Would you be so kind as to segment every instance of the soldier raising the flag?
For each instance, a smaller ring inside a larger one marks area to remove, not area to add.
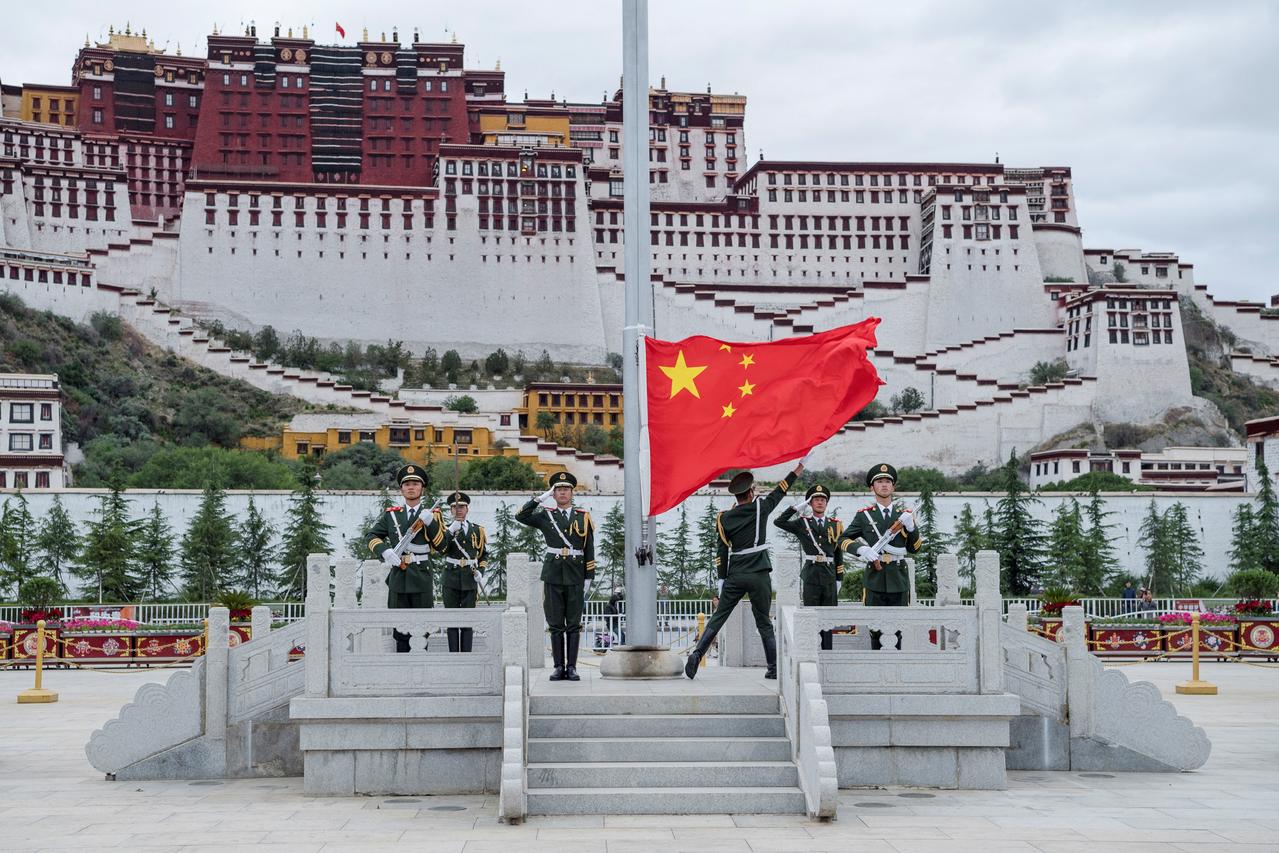
[[[442,595],[445,608],[476,608],[477,594],[483,581],[482,574],[487,569],[486,532],[481,525],[467,520],[471,498],[465,493],[456,490],[446,498],[453,517],[447,528],[449,534],[445,552],[445,567],[442,574]],[[449,651],[454,652],[471,652],[473,643],[473,629],[469,627],[455,628],[447,628]]]
[[[423,507],[422,497],[425,486],[425,468],[410,464],[397,469],[396,478],[404,500],[403,504],[387,508],[366,535],[367,546],[372,553],[387,564],[388,608],[432,608],[434,604],[433,576],[427,561],[431,551],[439,552],[445,550],[447,534],[438,507]],[[409,634],[393,631],[397,653],[409,652]]]
[[[541,495],[528,501],[515,515],[516,521],[542,531],[546,548],[542,564],[541,579],[544,584],[544,612],[551,635],[554,670],[549,680],[580,681],[576,668],[581,632],[584,603],[595,574],[594,529],[590,514],[583,508],[571,506],[577,479],[568,472],[558,472],[550,477],[550,488]]]
[[[838,604],[838,589],[844,573],[843,557],[844,553],[839,544],[843,531],[842,523],[835,519],[828,519],[825,514],[830,496],[829,488],[816,483],[805,493],[805,499],[786,509],[774,522],[775,526],[797,536],[804,558],[801,574],[801,601],[804,606],[834,606]],[[820,632],[821,649],[832,649],[832,632],[828,630]]]
[[[776,679],[776,647],[774,630],[770,618],[772,591],[770,575],[772,568],[767,541],[767,519],[804,469],[803,461],[764,497],[755,497],[753,474],[748,471],[739,473],[730,480],[729,492],[735,496],[736,506],[717,514],[718,539],[715,565],[719,579],[719,602],[696,646],[687,659],[684,672],[689,679],[694,678],[701,659],[742,597],[749,597],[756,625],[763,644],[767,666],[765,678]]]

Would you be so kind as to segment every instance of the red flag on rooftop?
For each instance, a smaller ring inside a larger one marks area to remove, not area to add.
[[[341,38],[345,38],[346,34],[344,29],[339,23],[335,23],[336,32],[338,33]]]
[[[649,514],[656,515],[670,508],[729,468],[765,467],[803,456],[808,450],[833,435],[874,398],[882,381],[865,353],[876,346],[875,331],[880,319],[870,318],[861,322],[812,335],[764,343],[735,343],[698,335],[676,342],[646,338],[646,372],[650,465]]]

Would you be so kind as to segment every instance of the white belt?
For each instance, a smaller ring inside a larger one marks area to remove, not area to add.
[[[466,559],[453,558],[449,557],[445,557],[444,562],[449,565],[464,567],[471,565],[474,561]]]
[[[761,552],[767,550],[769,546],[767,543],[740,550],[730,550],[729,554],[730,558],[733,556],[742,556]]]
[[[429,554],[407,554],[406,556],[408,564],[415,564],[428,562]]]
[[[824,554],[820,554],[818,555],[806,555],[806,561],[822,564],[833,561]]]
[[[584,551],[577,549],[565,547],[557,549],[547,549],[545,553],[546,557],[580,557],[584,555]]]

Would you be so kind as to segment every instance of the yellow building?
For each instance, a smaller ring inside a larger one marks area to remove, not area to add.
[[[621,384],[583,383],[531,383],[524,389],[523,404],[516,411],[522,433],[530,434],[539,430],[539,413],[548,412],[555,427],[567,426],[575,428],[596,425],[607,431],[623,425],[622,388]]]
[[[79,89],[75,87],[65,86],[27,84],[22,87],[19,118],[24,121],[53,124],[68,127],[76,127],[76,113],[79,96]]]
[[[508,147],[563,147],[569,145],[570,135],[570,118],[568,113],[562,109],[533,107],[525,104],[507,104],[498,109],[486,106],[479,114],[479,135],[481,144]]]
[[[336,453],[363,441],[397,452],[407,460],[426,467],[429,463],[456,459],[460,462],[496,456],[513,456],[528,464],[545,477],[566,469],[563,464],[542,462],[536,455],[521,454],[518,448],[496,445],[491,430],[485,427],[435,426],[430,424],[399,421],[376,424],[365,417],[336,415],[329,418],[334,425],[322,426],[315,422],[325,415],[306,415],[302,425],[316,428],[295,430],[292,425],[284,428],[280,436],[246,437],[241,440],[242,448],[260,451],[277,451],[285,459],[320,458],[329,453]]]

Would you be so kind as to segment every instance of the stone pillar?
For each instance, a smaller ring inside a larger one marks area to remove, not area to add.
[[[999,586],[1000,580],[999,556],[996,551],[982,550],[976,554],[976,591],[975,595],[978,620],[978,671],[980,690],[983,694],[1004,692],[1004,680],[1002,639],[1000,635],[1002,618],[1002,599]]]
[[[528,614],[524,605],[511,605],[503,612],[501,618],[501,637],[502,647],[501,651],[503,667],[517,666],[523,671],[527,661]]]
[[[265,639],[270,633],[272,624],[272,615],[270,607],[266,605],[257,605],[251,609],[251,640]]]
[[[916,563],[914,558],[906,558],[905,560],[908,576],[908,605],[913,606],[917,605],[916,572]]]
[[[387,602],[385,578],[386,574],[385,563],[380,560],[366,560],[361,563],[361,586],[360,607],[384,608]]]
[[[801,608],[797,608],[792,612],[795,635],[794,642],[790,648],[790,652],[793,658],[792,665],[797,668],[800,663],[809,662],[816,663],[818,659],[819,645],[819,629],[817,611]]]
[[[1084,609],[1079,606],[1066,606],[1062,611],[1063,620],[1058,642],[1063,646],[1066,658],[1067,682],[1067,704],[1071,739],[1085,738],[1094,735],[1096,724],[1094,713],[1094,662],[1088,650]]]
[[[959,605],[961,602],[958,555],[950,553],[938,554],[937,569],[937,589],[935,601],[935,606],[942,606]]]
[[[529,669],[539,669],[545,667],[545,620],[542,602],[542,583],[540,578],[541,564],[527,555],[513,553],[507,557],[507,606],[522,606],[526,609],[528,627],[527,638],[527,665]]]
[[[1023,633],[1027,631],[1028,627],[1028,612],[1025,603],[1013,603],[1008,606],[1007,621],[1009,627]]]
[[[208,633],[205,654],[205,736],[212,739],[223,740],[226,736],[228,712],[229,615],[229,611],[226,607],[213,606],[209,611],[207,626]]]
[[[801,581],[800,576],[801,564],[789,558],[779,560],[772,574],[772,581],[776,597],[776,605],[779,610],[784,606],[801,606]]]
[[[334,562],[334,608],[354,609],[357,603],[356,594],[356,570],[359,562],[353,558],[336,558]]]
[[[328,635],[331,604],[329,592],[329,556],[325,554],[312,554],[307,556],[307,584],[306,605],[305,688],[306,696],[312,698],[327,698],[329,685]]]

